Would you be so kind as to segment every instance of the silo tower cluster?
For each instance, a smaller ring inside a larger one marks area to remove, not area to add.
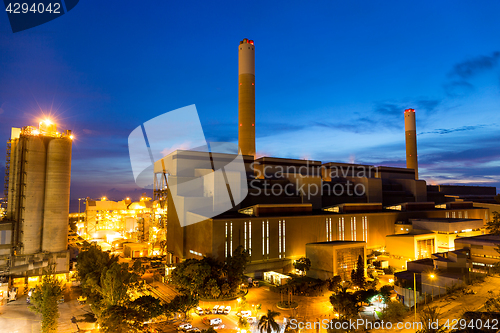
[[[66,258],[67,244],[72,144],[73,136],[69,130],[59,133],[55,124],[48,120],[40,121],[39,127],[28,126],[21,128],[12,128],[11,138],[8,143],[7,150],[7,161],[6,194],[8,202],[5,222],[10,223],[10,229],[7,225],[1,226],[0,251],[0,272],[15,272],[19,273],[46,266],[50,260],[39,254],[59,253],[58,258]]]

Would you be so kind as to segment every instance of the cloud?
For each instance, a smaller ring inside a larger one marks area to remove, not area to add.
[[[436,129],[431,131],[418,133],[420,134],[418,135],[427,134],[447,134],[455,132],[470,131],[496,125],[497,124],[478,124],[480,125],[461,126],[463,127],[444,129]]]
[[[474,90],[474,86],[468,82],[463,80],[459,81],[454,81],[446,83],[443,86],[444,89],[446,94],[451,97],[460,97],[465,95],[473,91]]]
[[[451,97],[460,97],[465,95],[474,90],[474,87],[468,80],[476,76],[481,73],[493,70],[497,67],[500,56],[500,52],[497,51],[488,56],[484,56],[484,55],[469,59],[454,65],[448,74],[449,82],[444,82],[443,87],[446,94]]]
[[[482,72],[490,70],[496,67],[497,63],[500,58],[500,52],[496,51],[490,56],[479,56],[475,58],[467,60],[463,62],[456,64],[452,69],[449,74],[450,77],[457,77],[463,79],[468,79]]]

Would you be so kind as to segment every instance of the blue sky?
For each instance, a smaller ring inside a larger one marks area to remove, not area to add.
[[[56,118],[60,128],[72,129],[76,137],[73,148],[72,181],[72,198],[140,192],[133,179],[126,140],[134,128],[160,114],[192,104],[196,105],[206,137],[211,141],[236,141],[238,97],[237,74],[237,49],[240,39],[249,38],[255,40],[256,60],[256,111],[257,151],[261,155],[397,166],[405,166],[403,110],[410,107],[416,109],[420,175],[430,183],[462,183],[500,185],[500,67],[499,22],[500,1],[454,1],[416,2],[396,1],[254,2],[160,1],[126,2],[82,1],[67,14],[46,24],[15,34],[11,32],[6,13],[0,15],[0,143],[8,139],[11,127],[34,125],[46,114]]]

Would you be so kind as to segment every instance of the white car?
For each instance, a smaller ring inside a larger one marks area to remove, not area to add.
[[[240,313],[236,314],[241,317],[246,318],[251,316],[251,311],[249,310],[245,311],[241,311]]]
[[[217,325],[218,325],[222,324],[222,320],[219,318],[211,318],[209,322],[210,326]]]
[[[257,322],[257,318],[255,317],[247,317],[247,322],[250,324],[256,323]]]
[[[216,330],[219,329],[224,329],[225,327],[225,325],[223,324],[221,324],[217,326],[212,327]]]
[[[213,308],[213,309],[212,313],[215,314],[219,313],[217,312],[219,307],[219,305],[215,305]]]
[[[222,305],[218,308],[217,313],[219,314],[223,314],[225,309],[226,308]]]
[[[193,327],[192,326],[190,323],[182,323],[184,324],[180,324],[177,329],[180,330],[187,330]]]
[[[198,315],[202,316],[204,313],[203,309],[201,307],[197,307],[196,310],[196,311],[198,314]]]
[[[223,313],[226,315],[228,315],[230,313],[231,309],[231,307],[230,306],[226,306],[226,308],[225,308]]]

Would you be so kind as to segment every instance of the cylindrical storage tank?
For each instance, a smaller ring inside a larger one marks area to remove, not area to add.
[[[42,251],[59,252],[67,250],[68,224],[70,185],[72,140],[66,136],[62,138],[55,138],[49,141],[47,149],[46,183],[45,190],[45,200],[43,226]]]
[[[21,181],[24,185],[23,191],[23,197],[21,200],[21,214],[22,220],[20,224],[20,240],[23,245],[21,251],[24,254],[32,254],[40,252],[41,246],[42,224],[43,218],[45,187],[46,149],[42,137],[36,136],[23,136],[19,139],[25,144],[24,159],[22,169]]]
[[[10,164],[9,171],[9,180],[7,202],[7,206],[6,219],[11,221],[16,219],[17,213],[17,206],[19,178],[19,173],[18,169],[19,163],[18,158],[19,154],[18,151],[20,147],[18,144],[19,140],[14,138],[11,142]]]

